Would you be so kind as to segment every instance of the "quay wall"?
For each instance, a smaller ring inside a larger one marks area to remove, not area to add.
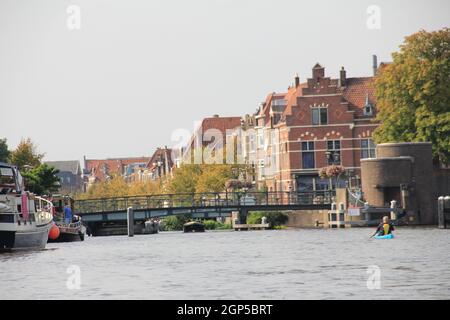
[[[300,211],[292,211],[288,213],[288,221],[286,224],[287,227],[302,228],[316,228],[316,221],[324,224],[320,224],[319,227],[328,227],[328,210],[304,210]]]

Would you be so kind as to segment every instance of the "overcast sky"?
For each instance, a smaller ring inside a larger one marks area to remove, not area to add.
[[[151,155],[157,146],[171,145],[171,133],[178,128],[193,130],[194,122],[215,114],[226,116],[241,116],[254,111],[270,91],[282,92],[292,83],[296,72],[304,82],[311,74],[311,69],[317,61],[326,66],[326,74],[337,77],[340,66],[345,66],[348,77],[371,75],[371,54],[377,54],[380,61],[387,61],[406,36],[423,28],[429,31],[450,26],[450,0],[409,1],[378,0],[318,1],[282,0],[65,0],[0,0],[0,138],[6,137],[11,148],[15,147],[22,137],[30,137],[46,155],[46,160],[62,160],[115,157]],[[370,5],[377,5],[381,10],[380,28],[368,28],[367,21],[371,16],[366,12]],[[71,4],[80,9],[80,29],[75,29],[74,11],[66,12]]]

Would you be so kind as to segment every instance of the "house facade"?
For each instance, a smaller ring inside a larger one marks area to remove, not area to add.
[[[345,69],[341,68],[339,80],[326,77],[325,68],[318,64],[313,67],[311,77],[301,84],[299,76],[295,77],[294,82],[285,93],[270,93],[255,115],[244,117],[242,131],[243,153],[246,162],[255,166],[257,187],[264,187],[271,191],[303,191],[326,190],[334,188],[330,179],[321,179],[318,174],[320,169],[332,164],[343,166],[349,176],[353,177],[357,185],[360,179],[361,159],[375,157],[375,147],[371,135],[378,125],[374,120],[376,115],[376,104],[374,90],[374,77],[347,78]]]
[[[147,163],[145,168],[139,171],[138,176],[140,181],[154,181],[158,179],[165,178],[171,176],[174,164],[172,157],[172,150],[166,147],[162,148],[158,147]]]
[[[182,163],[226,163],[226,155],[219,158],[219,154],[214,152],[226,149],[227,142],[233,134],[241,125],[241,117],[221,117],[217,115],[212,116],[214,117],[204,118],[194,132],[185,147],[181,150],[180,154],[176,154],[177,150],[174,150],[174,154],[173,158],[176,159],[175,163],[178,167]]]
[[[150,157],[115,158],[105,159],[87,159],[84,156],[84,172],[86,187],[87,189],[97,182],[101,182],[109,179],[115,175],[121,175],[126,181],[130,181],[134,180],[134,176],[137,169],[146,167]]]
[[[59,192],[66,194],[72,194],[84,191],[84,187],[82,175],[82,171],[80,163],[77,159],[72,161],[48,161],[44,163],[55,168],[60,171],[57,175],[60,180],[60,187]]]

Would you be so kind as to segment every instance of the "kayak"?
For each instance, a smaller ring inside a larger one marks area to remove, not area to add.
[[[392,234],[389,234],[381,236],[374,236],[375,239],[393,239],[394,237],[395,236],[391,233]]]

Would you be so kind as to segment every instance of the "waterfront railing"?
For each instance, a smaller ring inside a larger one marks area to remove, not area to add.
[[[297,192],[220,192],[198,193],[169,194],[157,195],[133,196],[89,199],[79,200],[75,201],[75,212],[80,213],[93,213],[123,211],[132,206],[134,210],[157,209],[192,208],[207,208],[212,207],[217,208],[275,206],[314,205],[325,204],[331,204],[335,195],[334,190],[323,190],[319,191]]]

